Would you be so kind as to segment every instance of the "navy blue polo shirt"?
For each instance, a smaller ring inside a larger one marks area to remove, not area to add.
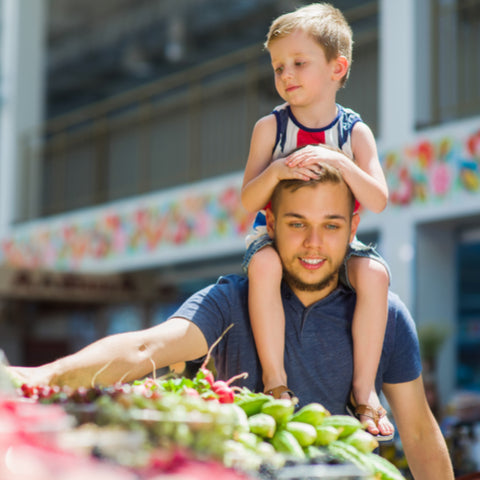
[[[340,286],[325,298],[308,307],[302,304],[286,283],[282,284],[282,294],[285,316],[285,366],[288,378],[288,385],[299,398],[301,406],[315,401],[322,404],[333,414],[344,414],[351,387],[353,367],[351,324],[356,301],[355,292]],[[248,378],[235,383],[255,391],[263,391],[261,366],[257,355],[248,313],[248,278],[236,275],[220,277],[217,283],[201,290],[188,299],[173,316],[190,320],[200,328],[209,346],[219,338],[229,325],[234,324],[213,352],[218,379],[227,379],[244,372],[248,372]],[[416,379],[421,374],[421,362],[417,335],[412,317],[397,295],[389,292],[389,311],[384,343],[375,386],[379,392],[383,383],[402,383]]]

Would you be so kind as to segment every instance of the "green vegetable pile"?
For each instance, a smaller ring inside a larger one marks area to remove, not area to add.
[[[390,480],[400,480],[404,478],[398,469],[385,459],[373,453],[374,449],[378,447],[378,443],[374,437],[364,430],[363,425],[356,419],[347,415],[331,415],[320,403],[311,403],[296,411],[294,402],[287,400],[275,400],[263,394],[256,394],[245,389],[235,395],[235,404],[241,407],[246,414],[249,427],[249,435],[256,437],[244,443],[255,451],[256,446],[268,441],[276,451],[288,459],[295,459],[300,462],[318,459],[335,459],[342,463],[352,463],[375,479]]]
[[[119,384],[109,387],[80,388],[72,391],[66,388],[20,386],[19,393],[43,403],[55,403],[63,405],[66,411],[75,415],[79,424],[92,424],[102,427],[115,427],[143,434],[142,454],[136,460],[144,458],[145,453],[157,449],[186,449],[200,458],[217,459],[227,466],[254,473],[266,468],[275,471],[283,467],[287,461],[291,464],[324,463],[352,463],[375,479],[398,480],[405,478],[388,461],[371,452],[379,445],[356,418],[345,415],[332,415],[319,403],[311,403],[296,411],[295,402],[290,400],[276,400],[262,393],[253,393],[247,389],[231,388],[228,382],[215,381],[207,369],[201,368],[194,379],[183,378],[146,379],[128,384]]]
[[[245,388],[231,387],[233,381],[244,375],[225,381],[215,380],[213,374],[206,366],[209,359],[209,354],[193,379],[182,377],[147,378],[129,384],[121,383],[108,387],[79,388],[73,391],[67,387],[20,385],[17,390],[19,395],[39,402],[61,404],[68,413],[74,414],[80,426],[120,428],[141,435],[143,443],[136,458],[127,462],[141,464],[149,453],[159,449],[175,451],[182,448],[201,459],[215,459],[230,467],[234,467],[248,472],[277,471],[287,464],[351,463],[367,474],[371,479],[388,480],[405,480],[398,469],[372,451],[379,446],[374,437],[365,431],[363,425],[356,419],[347,415],[331,415],[320,403],[311,403],[296,411],[296,400],[275,399],[262,393],[255,393]],[[123,463],[127,460],[122,454],[112,460]]]

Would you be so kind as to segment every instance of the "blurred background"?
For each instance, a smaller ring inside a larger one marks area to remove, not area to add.
[[[246,233],[252,218],[240,205],[239,192],[253,124],[281,101],[274,90],[270,61],[262,45],[272,18],[308,2],[281,0],[0,0],[0,345],[12,364],[34,365],[65,355],[104,335],[149,326],[165,320],[190,293],[228,273],[239,273]],[[480,0],[338,0],[330,2],[342,10],[353,28],[355,45],[350,79],[337,100],[359,112],[375,134],[390,190],[390,205],[380,216],[363,211],[359,238],[376,243],[392,268],[392,286],[411,310],[420,332],[429,398],[437,415],[474,449],[479,415],[480,367]]]

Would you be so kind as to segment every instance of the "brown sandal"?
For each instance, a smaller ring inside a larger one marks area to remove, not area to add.
[[[275,399],[280,399],[283,393],[287,393],[290,397],[292,400],[296,400],[297,398],[293,391],[288,388],[288,387],[284,385],[281,385],[265,391],[264,390],[264,394],[272,396]]]
[[[377,427],[378,427],[379,420],[387,415],[386,410],[381,406],[375,409],[371,406],[366,404],[362,404],[358,405],[354,397],[353,392],[351,392],[350,397],[349,404],[347,404],[347,410],[350,415],[358,419],[361,416],[365,416],[371,418],[374,422]],[[379,441],[389,441],[393,439],[394,433],[385,435],[379,434],[377,435],[372,435]]]

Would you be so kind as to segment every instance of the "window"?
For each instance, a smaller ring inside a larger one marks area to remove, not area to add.
[[[416,3],[417,13],[417,42],[418,47],[416,63],[417,71],[417,104],[416,121],[419,128],[473,115],[480,114],[480,48],[480,0],[431,0],[431,2],[420,2]]]
[[[478,238],[478,231],[476,231],[476,238],[462,240],[458,247],[458,332],[457,355],[457,385],[460,389],[480,391],[480,280],[478,274],[480,266],[480,242]]]

